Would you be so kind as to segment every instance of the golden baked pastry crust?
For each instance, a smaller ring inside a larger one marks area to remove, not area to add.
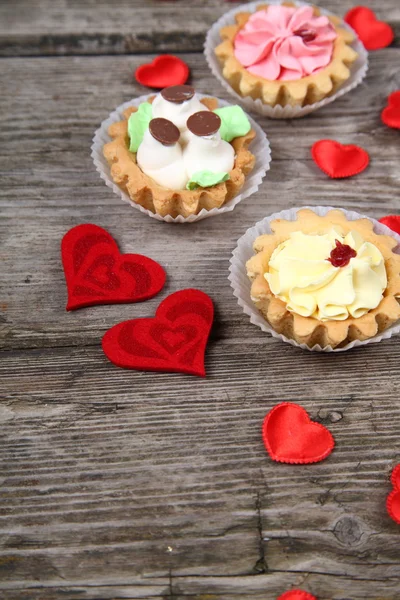
[[[252,281],[251,296],[256,306],[275,331],[297,342],[312,347],[317,344],[323,347],[329,346],[333,348],[343,346],[356,339],[363,340],[373,337],[400,319],[400,305],[397,299],[400,295],[400,255],[394,253],[393,249],[397,246],[397,242],[390,236],[376,234],[373,230],[373,223],[367,219],[348,221],[341,210],[330,210],[325,217],[320,217],[310,209],[303,209],[298,212],[296,221],[274,220],[270,225],[272,233],[259,236],[255,241],[253,247],[256,253],[246,264],[247,274]],[[289,312],[284,302],[272,294],[264,274],[268,269],[269,260],[276,247],[288,238],[292,232],[301,230],[305,234],[324,234],[334,225],[340,226],[346,234],[353,229],[361,234],[365,240],[374,244],[380,251],[384,257],[388,283],[382,300],[378,306],[359,318],[350,317],[342,321],[320,321],[312,317],[305,317]]]
[[[238,194],[244,183],[246,177],[254,167],[255,161],[254,155],[248,150],[248,146],[255,137],[254,129],[244,136],[235,138],[231,143],[235,150],[235,162],[229,180],[212,187],[193,190],[170,190],[159,185],[139,168],[136,161],[136,153],[129,152],[128,123],[129,116],[138,109],[133,106],[124,112],[125,120],[112,124],[107,131],[114,140],[104,145],[103,154],[109,164],[112,178],[130,197],[133,201],[154,213],[164,216],[169,215],[173,217],[180,215],[186,217],[198,213],[203,209],[210,210],[214,208],[219,208]],[[206,98],[200,101],[211,111],[218,107],[218,101],[214,98]]]
[[[337,37],[334,43],[333,53],[331,62],[317,74],[311,75],[292,81],[268,80],[250,73],[236,58],[234,54],[234,40],[240,29],[244,27],[252,13],[248,12],[237,13],[235,17],[237,25],[224,27],[219,31],[223,42],[215,48],[215,53],[223,69],[222,74],[236,92],[243,97],[249,96],[254,99],[260,99],[264,104],[272,106],[278,105],[305,106],[317,102],[335,93],[340,86],[350,77],[350,66],[357,59],[358,55],[349,44],[354,40],[353,34],[348,30],[339,26],[342,22],[340,18],[332,16],[328,17],[336,31]],[[282,2],[283,6],[296,7],[293,2]],[[266,9],[269,4],[260,4],[256,10]],[[314,16],[320,15],[320,10],[314,6]]]

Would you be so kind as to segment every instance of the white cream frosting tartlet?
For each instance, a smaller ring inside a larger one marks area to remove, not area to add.
[[[133,202],[145,209],[162,217],[192,217],[202,212],[220,208],[238,195],[244,185],[247,175],[253,170],[256,160],[248,146],[257,135],[242,107],[227,105],[220,106],[216,98],[199,97],[191,86],[173,86],[152,97],[148,97],[123,111],[123,119],[110,124],[107,131],[112,140],[103,145],[103,154],[109,164],[111,178]]]
[[[137,151],[137,163],[144,173],[150,176],[160,185],[168,189],[185,189],[188,183],[195,174],[204,171],[215,173],[229,173],[233,168],[235,156],[234,149],[228,142],[223,140],[220,133],[221,121],[220,117],[201,103],[192,87],[185,85],[167,88],[155,97],[152,104],[152,120]],[[172,123],[180,133],[177,141],[173,135],[170,139],[157,136],[157,131],[153,131],[151,124],[155,122],[161,126],[162,120],[164,127],[168,127],[165,121]]]

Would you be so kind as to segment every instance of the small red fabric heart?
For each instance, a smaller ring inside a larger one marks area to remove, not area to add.
[[[400,464],[393,469],[391,477],[391,481],[394,489],[388,496],[386,505],[389,516],[398,524],[400,524]]]
[[[356,6],[347,12],[344,19],[355,31],[367,50],[376,50],[384,48],[390,45],[394,38],[394,33],[390,25],[377,19],[375,14],[370,8],[363,6]]]
[[[156,57],[151,63],[143,64],[136,69],[135,76],[136,80],[142,85],[153,88],[163,88],[171,86],[185,84],[189,76],[189,67],[185,62],[176,56],[166,54]]]
[[[389,95],[388,100],[387,106],[383,110],[381,114],[381,118],[384,124],[392,128],[400,129],[400,90],[398,90]]]
[[[82,307],[103,304],[127,303],[143,301],[156,295],[164,286],[166,275],[162,267],[154,260],[138,254],[121,254],[113,237],[105,230],[97,225],[89,224],[82,224],[71,229],[63,237],[61,247],[62,261],[64,269],[68,293],[67,311]]]
[[[395,232],[400,235],[400,216],[394,215],[389,215],[379,219],[379,222],[385,225]]]
[[[174,372],[181,372],[205,377],[204,358],[205,350],[213,319],[213,303],[208,295],[196,289],[187,289],[169,295],[159,306],[154,318],[135,319],[123,322],[113,327],[107,331],[103,338],[102,343],[103,350],[111,362],[122,368],[151,371]]]
[[[325,139],[314,143],[311,150],[312,158],[319,168],[331,178],[344,178],[353,176],[365,170],[369,163],[369,154],[362,148],[355,145],[343,145],[335,140]]]
[[[332,451],[334,447],[334,439],[328,429],[321,424],[312,422],[304,408],[296,404],[284,402],[276,406],[268,413],[263,422],[262,435],[265,447],[273,460],[291,464],[308,464],[318,462],[326,458]]]
[[[304,591],[300,590],[292,590],[287,592],[280,596],[277,600],[316,600],[318,599],[314,596]]]

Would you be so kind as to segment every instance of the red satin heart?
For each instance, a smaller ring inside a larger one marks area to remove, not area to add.
[[[400,216],[394,215],[389,215],[379,219],[379,222],[385,225],[395,232],[400,235]]]
[[[318,599],[314,596],[304,591],[300,590],[292,590],[287,592],[280,596],[277,600],[316,600]]]
[[[276,406],[268,413],[263,422],[262,435],[265,447],[274,461],[294,464],[306,464],[318,462],[326,458],[332,451],[334,447],[334,439],[328,429],[321,424],[311,421],[305,409],[296,404],[284,402]]]
[[[383,110],[381,114],[381,118],[383,123],[392,128],[400,129],[400,90],[398,90],[389,95],[388,100],[388,104]]]
[[[185,62],[176,56],[166,54],[156,57],[151,63],[143,64],[136,69],[135,76],[136,80],[141,84],[148,87],[157,88],[163,88],[176,85],[185,84],[189,76],[189,67]]]
[[[334,140],[324,139],[314,143],[311,149],[312,158],[319,168],[331,178],[344,178],[353,176],[365,170],[369,163],[369,156],[367,152],[359,146],[353,145],[343,145]]]
[[[390,45],[394,38],[394,33],[390,25],[377,19],[375,14],[370,8],[363,6],[357,6],[347,12],[344,19],[355,31],[367,50],[376,50],[384,48]]]
[[[123,322],[111,328],[104,336],[102,342],[103,350],[110,361],[120,367],[139,370],[170,372],[181,372],[205,377],[204,360],[204,354],[213,319],[213,303],[209,296],[199,290],[187,289],[170,295],[159,305],[154,318],[135,319]]]
[[[388,495],[386,504],[388,513],[391,518],[398,524],[400,524],[400,464],[393,469],[391,477],[391,480],[394,490]]]
[[[113,237],[104,229],[92,224],[83,224],[73,228],[64,235],[61,246],[61,252],[68,293],[67,310],[72,310],[82,307],[103,304],[126,303],[142,301],[152,297],[158,293],[164,286],[166,275],[162,267],[154,260],[138,254],[121,254]]]

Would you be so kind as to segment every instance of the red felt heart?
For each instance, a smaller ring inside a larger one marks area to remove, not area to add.
[[[162,267],[154,260],[138,254],[121,254],[113,237],[105,230],[93,224],[83,224],[73,228],[64,235],[61,246],[61,252],[68,293],[67,310],[73,310],[85,306],[143,301],[154,296],[163,288],[166,276]]]
[[[119,367],[140,370],[170,372],[181,372],[205,377],[204,360],[204,354],[213,319],[213,303],[209,296],[199,290],[187,289],[170,295],[159,305],[154,318],[135,319],[120,323],[107,331],[102,340],[102,347],[108,359]]]
[[[318,599],[314,596],[304,591],[300,590],[292,590],[287,592],[280,596],[277,600],[316,600]]]
[[[379,222],[385,225],[391,229],[395,232],[400,235],[400,216],[394,215],[389,215],[379,219]]]
[[[381,114],[381,118],[384,124],[392,128],[400,129],[400,90],[398,90],[389,95],[388,100],[388,104],[383,110]]]
[[[377,19],[375,14],[370,8],[363,6],[356,6],[347,12],[344,19],[355,31],[367,50],[376,50],[384,48],[390,45],[394,38],[394,33],[390,25]]]
[[[148,87],[157,88],[163,88],[176,85],[185,84],[189,75],[189,67],[185,62],[176,56],[166,54],[156,57],[151,63],[143,64],[137,68],[135,74],[136,80],[141,84]]]
[[[262,435],[265,447],[274,461],[294,464],[307,464],[321,461],[331,453],[334,447],[334,439],[328,429],[322,425],[311,421],[305,409],[296,404],[284,402],[276,406],[268,413],[263,422]]]
[[[389,516],[398,524],[400,524],[400,464],[393,469],[391,477],[391,481],[394,489],[388,496],[386,505]]]
[[[322,171],[332,178],[341,178],[350,177],[363,171],[369,165],[369,156],[367,152],[359,146],[353,145],[343,145],[334,140],[324,139],[314,143],[311,150],[312,157],[315,162]]]

